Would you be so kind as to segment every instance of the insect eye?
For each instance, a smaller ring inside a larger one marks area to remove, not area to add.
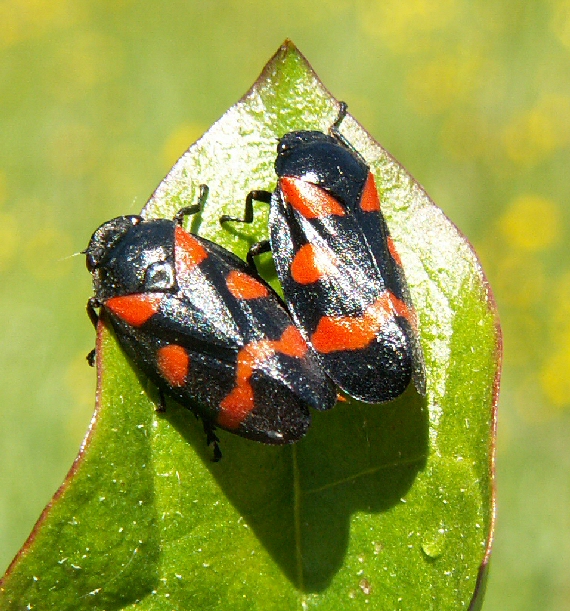
[[[170,291],[175,289],[175,280],[173,266],[167,262],[155,262],[148,266],[145,274],[144,285],[144,291]]]

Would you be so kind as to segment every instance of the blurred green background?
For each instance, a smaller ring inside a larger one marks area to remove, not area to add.
[[[92,289],[82,256],[75,257],[101,222],[124,213],[137,213],[180,153],[246,91],[285,37],[291,37],[335,96],[348,102],[350,111],[425,187],[435,201],[476,246],[496,295],[504,331],[505,363],[500,406],[498,449],[499,522],[485,610],[549,611],[570,609],[570,264],[569,236],[570,52],[570,0],[524,2],[508,0],[263,1],[198,1],[158,3],[147,0],[2,0],[0,12],[0,573],[7,566],[68,470],[89,423],[94,403],[95,372],[84,363],[95,336],[83,309]]]

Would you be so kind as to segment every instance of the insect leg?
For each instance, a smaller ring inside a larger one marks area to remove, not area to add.
[[[222,457],[222,453],[219,446],[219,439],[215,433],[215,427],[210,421],[203,420],[204,431],[206,434],[206,441],[207,445],[213,444],[213,455],[212,462],[218,462]]]
[[[200,184],[200,191],[197,204],[191,206],[187,206],[180,209],[173,218],[173,221],[177,223],[181,227],[185,216],[193,215],[201,211],[203,208],[208,196],[209,190],[208,186],[204,184]]]
[[[87,303],[86,308],[89,318],[96,330],[98,325],[99,319],[99,315],[96,310],[96,308],[100,307],[100,303],[95,297],[91,297]],[[96,350],[95,348],[90,351],[86,357],[86,359],[90,367],[94,367],[96,354]]]
[[[96,311],[96,308],[99,308],[101,304],[94,296],[88,300],[86,308],[89,318],[96,330],[98,325],[99,319],[99,315]]]
[[[155,411],[159,413],[163,413],[167,411],[166,400],[165,396],[161,388],[158,389],[159,393],[159,406],[155,408]]]
[[[367,163],[362,156],[346,138],[341,134],[339,129],[342,122],[346,116],[348,107],[346,103],[341,101],[339,104],[339,111],[337,117],[329,129],[329,134],[341,144],[355,155],[365,164]]]
[[[271,192],[262,190],[253,190],[246,197],[245,210],[243,218],[226,215],[221,216],[219,220],[221,225],[229,221],[233,222],[250,223],[253,221],[253,200],[269,204],[271,200],[272,194]]]
[[[254,257],[267,252],[271,252],[271,249],[269,240],[264,240],[255,243],[251,246],[247,253],[246,260],[248,264],[252,269],[257,270],[254,259]]]

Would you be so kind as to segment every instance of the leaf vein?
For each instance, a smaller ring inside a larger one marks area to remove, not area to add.
[[[354,474],[348,477],[311,489],[305,490],[304,493],[306,495],[318,493],[331,488],[348,483],[362,477],[387,469],[400,466],[405,466],[425,461],[427,455],[424,454],[404,460],[400,460],[370,468]]]

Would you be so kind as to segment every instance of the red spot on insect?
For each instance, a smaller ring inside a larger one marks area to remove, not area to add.
[[[284,331],[279,341],[275,342],[274,343],[276,351],[291,357],[298,358],[303,358],[306,354],[308,350],[308,347],[298,328],[294,325],[290,325]]]
[[[226,278],[226,284],[231,294],[237,299],[241,299],[246,300],[267,297],[269,292],[266,286],[257,280],[253,278],[248,274],[234,270],[233,269]]]
[[[218,415],[217,419],[217,423],[221,426],[228,429],[237,429],[241,423],[254,408],[254,401],[253,390],[248,381],[235,387],[224,399],[220,404],[221,410]]]
[[[301,214],[305,219],[311,219],[324,218],[330,216],[345,216],[346,212],[343,206],[332,196],[323,189],[313,184],[303,180],[291,177],[282,177],[279,181],[279,186],[284,196],[286,202]]]
[[[136,294],[114,297],[105,302],[105,307],[115,315],[131,326],[138,327],[142,325],[158,312],[160,304],[163,295],[157,294],[147,293],[145,294]]]
[[[378,192],[376,188],[374,176],[370,173],[369,173],[364,187],[360,202],[361,209],[366,212],[380,212],[380,201]]]
[[[364,312],[361,316],[323,316],[311,338],[311,343],[317,351],[324,354],[339,351],[359,350],[367,347],[376,337],[382,326],[396,316],[408,317],[408,309],[405,303],[397,298],[391,293],[386,291],[372,304]]]
[[[161,373],[171,386],[176,387],[181,387],[185,385],[189,369],[190,360],[187,351],[181,346],[174,344],[170,344],[159,348],[157,356],[158,367]]]
[[[337,268],[331,258],[332,254],[325,251],[321,248],[311,244],[305,244],[298,250],[293,259],[290,270],[292,278],[298,283],[305,285],[314,283],[321,279],[334,274]]]
[[[402,262],[398,252],[395,246],[394,242],[390,236],[388,236],[387,239],[387,244],[390,254],[398,266],[402,267]]]
[[[175,229],[175,250],[176,270],[178,274],[182,273],[189,270],[198,265],[209,256],[203,245],[194,237],[178,226]]]
[[[221,410],[218,416],[218,425],[231,429],[238,428],[240,424],[254,408],[254,394],[250,382],[251,376],[255,367],[273,354],[270,341],[262,340],[247,345],[239,351],[237,359],[236,380],[236,385],[230,393],[220,403]]]
[[[250,381],[253,371],[260,367],[262,363],[278,352],[296,358],[303,358],[307,352],[308,346],[298,330],[294,325],[290,325],[284,331],[279,340],[263,340],[251,343],[243,347],[238,353],[236,375],[236,385],[220,404],[221,411],[218,415],[218,424],[226,428],[233,429],[238,428],[240,424],[255,407],[254,393]]]

